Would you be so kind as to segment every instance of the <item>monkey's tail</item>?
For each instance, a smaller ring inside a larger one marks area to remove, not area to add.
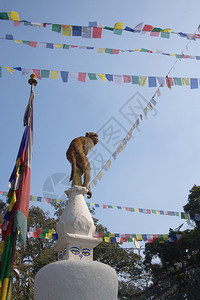
[[[71,164],[72,166],[70,180],[69,181],[73,180],[75,172],[76,172],[76,157],[74,152],[72,150],[71,155]]]

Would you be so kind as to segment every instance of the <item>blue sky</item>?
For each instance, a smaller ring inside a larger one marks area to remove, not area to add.
[[[200,120],[199,115],[199,89],[193,90],[186,86],[175,86],[170,91],[167,87],[161,88],[161,97],[155,97],[157,114],[149,113],[147,119],[143,118],[139,127],[140,132],[134,131],[133,138],[112,164],[110,170],[104,173],[102,179],[93,189],[92,203],[117,205],[140,208],[177,211],[183,211],[182,207],[186,204],[189,191],[194,184],[199,184],[199,173],[200,168],[199,153],[200,148],[199,133]],[[120,109],[137,93],[149,102],[157,88],[141,87],[130,84],[115,85],[114,83],[86,80],[85,84],[74,80],[64,84],[61,80],[41,79],[35,89],[34,114],[34,136],[31,185],[31,195],[43,196],[44,189],[50,190],[47,179],[58,178],[60,173],[63,179],[70,174],[70,166],[65,157],[66,150],[73,138],[83,135],[88,131],[98,131],[109,122],[113,122],[128,132],[132,125],[122,114]],[[178,32],[194,33],[199,24],[199,3],[195,1],[188,5],[188,1],[169,1],[165,4],[159,1],[100,1],[37,1],[33,3],[25,1],[3,1],[0,6],[0,11],[17,11],[21,19],[38,22],[46,22],[87,26],[89,21],[96,21],[112,27],[117,22],[123,22],[130,28],[141,22],[163,28],[169,27]],[[67,50],[59,49],[33,48],[5,40],[0,40],[1,49],[0,66],[15,67],[85,72],[155,76],[165,76],[174,64],[177,58],[156,54],[134,53],[122,53],[118,55],[100,54],[95,51],[75,49]],[[1,151],[0,191],[8,191],[8,180],[14,164],[23,131],[22,119],[29,95],[30,87],[27,82],[29,76],[16,71],[12,75],[4,69],[0,80],[1,92],[0,129]],[[188,41],[175,35],[168,39],[159,38],[125,32],[120,36],[105,30],[101,39],[84,39],[80,37],[66,37],[51,31],[50,27],[45,29],[21,25],[15,28],[10,21],[0,21],[0,38],[11,33],[15,39],[36,41],[122,49],[146,48],[154,51],[158,49],[170,53],[181,53]],[[169,228],[175,228],[182,223],[181,217],[159,216],[127,212],[123,210],[97,208],[96,216],[111,232],[128,233],[167,233]],[[170,74],[175,77],[200,77],[198,60],[184,59],[176,63]],[[190,42],[183,53],[193,55],[200,55],[199,46],[200,40]],[[105,160],[109,159],[114,146],[109,146],[109,151],[102,147],[100,143],[95,147]],[[54,192],[60,197],[69,184],[66,179],[66,185],[56,184]],[[52,210],[48,204],[38,204],[45,210]],[[129,242],[127,246],[133,246]]]

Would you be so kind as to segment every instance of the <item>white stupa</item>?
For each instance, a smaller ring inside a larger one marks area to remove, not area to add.
[[[58,262],[52,263],[44,267],[36,274],[34,286],[34,299],[37,300],[117,300],[118,280],[115,270],[109,266],[99,262],[93,261],[93,249],[101,242],[101,238],[94,238],[95,228],[94,223],[88,208],[84,199],[84,195],[87,191],[86,187],[76,186],[72,186],[66,193],[69,200],[63,213],[57,225],[58,240],[54,248],[58,253]]]

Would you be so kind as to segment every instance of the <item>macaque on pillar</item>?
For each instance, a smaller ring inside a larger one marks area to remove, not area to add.
[[[71,164],[72,168],[71,174],[70,181],[72,180],[72,186],[77,185],[86,187],[88,190],[88,198],[92,198],[92,193],[90,189],[89,184],[91,173],[91,169],[90,164],[86,155],[87,155],[90,150],[98,143],[98,135],[95,133],[91,132],[87,132],[83,138],[83,136],[76,138],[71,142],[69,147],[66,153],[66,156],[68,160]],[[84,175],[84,181],[82,185],[82,182],[82,175]]]

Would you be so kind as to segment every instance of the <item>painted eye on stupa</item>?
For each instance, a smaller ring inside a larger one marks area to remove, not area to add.
[[[78,255],[80,253],[80,249],[77,247],[71,247],[70,250],[74,255]]]
[[[92,253],[90,253],[90,249],[84,248],[82,249],[82,253],[84,256],[88,256]]]

